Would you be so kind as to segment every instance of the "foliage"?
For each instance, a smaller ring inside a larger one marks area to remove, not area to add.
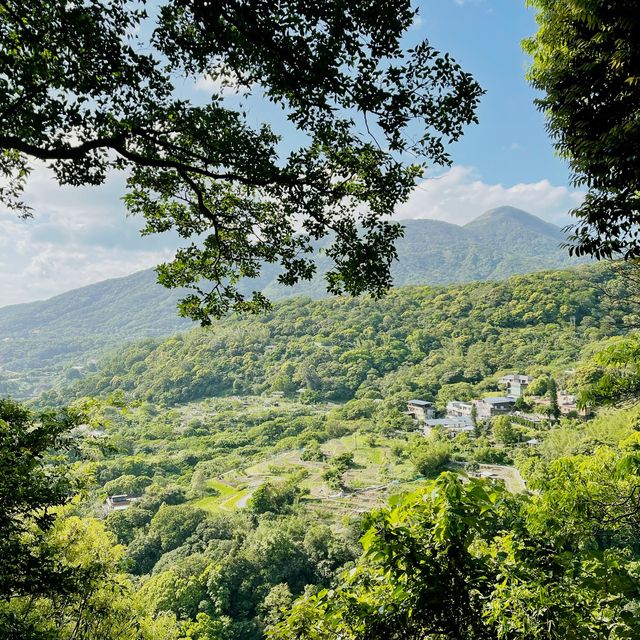
[[[306,492],[298,486],[295,480],[291,480],[283,482],[275,483],[270,481],[266,481],[254,491],[248,505],[252,511],[259,514],[269,512],[277,514],[285,513],[291,510],[291,508]]]
[[[183,622],[183,633],[194,638],[224,638],[252,639],[262,637],[262,629],[282,618],[280,607],[290,604],[292,597],[302,593],[306,584],[326,585],[337,569],[353,558],[353,550],[327,527],[315,526],[292,515],[274,517],[272,513],[252,525],[243,515],[219,514],[202,523],[183,547],[180,554],[174,552],[158,565],[140,591],[140,602],[153,615],[169,610]]]
[[[79,395],[101,395],[122,388],[135,398],[170,404],[214,396],[271,392],[285,364],[292,380],[300,387],[314,392],[320,400],[343,401],[369,394],[390,399],[411,396],[433,401],[442,386],[467,382],[476,392],[495,388],[486,385],[489,378],[500,371],[545,366],[563,370],[573,365],[583,346],[604,337],[624,333],[631,311],[623,302],[612,304],[600,287],[613,276],[605,266],[516,277],[503,282],[456,286],[445,289],[409,288],[394,291],[381,301],[366,299],[300,300],[281,303],[261,318],[225,319],[209,330],[197,330],[159,342],[148,341],[125,348],[102,362],[97,373],[87,376],[61,395],[49,394],[46,401],[53,403]]]
[[[497,416],[492,421],[492,431],[494,439],[498,442],[506,445],[513,444],[519,441],[519,433],[515,430],[510,416]]]
[[[81,477],[70,473],[70,464],[78,452],[78,445],[69,432],[79,424],[80,416],[70,410],[49,411],[35,415],[25,407],[7,399],[0,399],[0,592],[6,598],[29,595],[35,596],[72,590],[74,577],[68,567],[60,566],[51,547],[47,533],[54,525],[58,508],[70,501],[81,488]]]
[[[221,2],[214,10],[205,2],[163,1],[152,14],[134,0],[51,3],[40,0],[29,3],[11,2],[0,10],[0,35],[3,127],[0,170],[6,179],[0,198],[26,216],[30,212],[19,199],[35,158],[50,163],[59,184],[92,185],[103,183],[110,169],[128,169],[128,210],[145,218],[144,234],[173,230],[191,243],[178,251],[173,262],[158,267],[160,283],[195,290],[181,301],[181,312],[206,324],[229,310],[258,310],[269,304],[258,291],[247,298],[234,286],[241,277],[259,275],[262,262],[281,264],[283,285],[313,276],[312,243],[332,233],[334,239],[326,254],[335,263],[326,278],[329,291],[381,295],[390,285],[389,267],[396,255],[393,243],[402,234],[399,226],[382,219],[407,197],[428,164],[449,165],[445,144],[459,139],[465,125],[476,121],[474,112],[483,90],[446,54],[442,54],[426,41],[404,50],[401,41],[417,15],[408,0],[389,5],[372,2],[330,2],[311,8],[303,1],[275,4],[251,0]],[[269,124],[252,125],[247,113],[250,104],[271,105],[302,134],[305,144],[288,151]],[[201,105],[176,95],[180,82],[204,79],[212,83],[210,100]],[[224,95],[229,89],[240,94],[241,105],[230,106]],[[211,280],[214,287],[204,291],[202,280]]]
[[[545,273],[492,284],[393,292],[388,299],[284,303],[263,319],[224,320],[216,328],[125,351],[95,378],[107,394],[131,383],[130,403],[122,393],[76,403],[90,416],[89,425],[73,432],[79,449],[85,448],[98,421],[103,447],[92,463],[97,486],[64,510],[42,538],[57,566],[70,574],[69,593],[15,598],[0,607],[6,628],[71,640],[77,624],[89,640],[192,639],[258,640],[271,632],[275,638],[424,638],[559,639],[637,637],[639,601],[639,417],[637,405],[622,411],[602,410],[593,421],[563,419],[534,434],[542,443],[536,447],[493,446],[484,433],[425,439],[403,412],[410,396],[443,401],[450,395],[493,393],[503,371],[522,370],[542,380],[545,394],[581,354],[591,359],[603,349],[602,338],[624,333],[634,312],[623,303],[612,304],[600,292],[611,276],[605,267],[592,267],[565,273]],[[435,477],[451,459],[469,471],[482,471],[477,463],[509,464],[514,457],[531,493],[509,494],[501,484],[443,474],[408,497],[402,489],[416,486],[416,472]],[[136,488],[138,482],[143,496],[125,511],[109,513],[101,524],[90,517],[101,512],[108,490]],[[211,397],[184,405],[162,406],[140,399],[138,383],[170,405],[181,399],[239,393],[248,388],[265,393],[258,397]],[[271,396],[269,387],[277,378],[316,395],[316,403]],[[493,437],[505,443],[524,431],[498,418]],[[393,495],[390,507],[362,516],[356,512],[380,503],[379,482]],[[353,491],[328,496],[322,473],[333,488],[343,488],[346,473]],[[364,556],[353,543],[363,523]],[[331,455],[303,465],[304,453]],[[73,465],[74,455],[66,452],[58,461]],[[573,386],[586,382],[579,367]],[[313,500],[298,499],[312,486]],[[206,386],[215,374],[218,386]]]
[[[330,466],[323,472],[322,477],[329,487],[336,490],[340,490],[344,489],[344,471],[339,468],[334,466]]]
[[[179,632],[175,619],[165,615],[154,620],[139,606],[132,583],[119,571],[123,549],[116,545],[99,521],[71,516],[58,519],[48,534],[48,541],[56,559],[68,574],[73,576],[73,589],[64,592],[56,591],[15,598],[10,602],[0,603],[0,630],[3,638],[12,640],[54,638],[62,640],[72,640],[79,638],[86,640],[174,640]]]
[[[518,396],[514,404],[514,411],[529,412],[532,408],[532,404],[528,403],[524,396]],[[556,401],[557,403],[557,396]]]
[[[579,401],[582,406],[610,404],[623,402],[636,399],[640,390],[640,336],[634,333],[622,338],[610,340],[587,359],[581,363],[576,374],[576,379],[579,389]]]
[[[483,633],[482,604],[490,589],[486,568],[471,549],[473,540],[483,531],[492,530],[496,515],[492,507],[500,495],[488,493],[485,486],[474,480],[467,489],[451,475],[446,475],[419,493],[408,497],[390,509],[372,513],[368,518],[367,531],[362,539],[364,553],[355,570],[343,575],[341,581],[333,590],[299,600],[285,622],[278,626],[273,634],[274,638],[363,638],[367,637],[406,638],[437,636],[474,638],[491,637]]]
[[[559,407],[558,398],[558,389],[557,384],[554,378],[550,378],[548,382],[547,389],[547,393],[549,401],[549,415],[556,420],[560,418],[561,412]]]
[[[305,447],[301,455],[301,460],[306,461],[321,461],[325,460],[326,456],[322,450],[317,440],[313,440]]]
[[[346,471],[354,465],[354,456],[353,452],[344,452],[335,456],[330,460],[330,464],[342,472]]]
[[[440,473],[447,465],[450,461],[452,452],[451,447],[448,442],[424,440],[413,446],[411,452],[410,457],[417,473],[426,477],[432,477]]]
[[[138,495],[142,493],[146,487],[153,483],[152,478],[144,475],[135,475],[127,474],[106,483],[103,488],[108,495],[126,494],[127,495]]]
[[[636,258],[640,253],[638,230],[640,199],[640,169],[629,149],[638,147],[640,140],[640,123],[638,119],[640,76],[640,20],[635,5],[622,0],[528,0],[538,11],[537,18],[539,30],[536,36],[525,42],[525,49],[534,59],[528,75],[534,87],[545,94],[536,103],[546,116],[548,129],[555,140],[558,152],[570,162],[576,184],[588,188],[584,202],[572,212],[580,219],[573,230],[573,252],[608,258],[620,254]]]
[[[637,572],[639,558],[637,546],[629,546],[637,526],[637,510],[627,501],[640,488],[636,465],[637,453],[628,453],[621,463],[616,451],[601,451],[592,459],[559,460],[551,469],[540,495],[526,498],[508,494],[505,490],[474,479],[466,484],[452,474],[445,474],[423,489],[369,516],[362,542],[364,553],[354,570],[344,574],[334,589],[299,599],[288,616],[272,633],[272,638],[346,638],[462,638],[503,639],[521,637],[550,640],[575,640],[586,637],[633,637],[640,631],[636,611],[640,601],[640,585]]]

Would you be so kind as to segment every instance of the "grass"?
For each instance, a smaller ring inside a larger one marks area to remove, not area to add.
[[[193,505],[213,513],[223,511],[229,511],[234,510],[237,501],[243,497],[247,492],[244,488],[237,488],[217,480],[210,480],[207,484],[208,488],[217,490],[218,495],[208,496],[194,501]]]

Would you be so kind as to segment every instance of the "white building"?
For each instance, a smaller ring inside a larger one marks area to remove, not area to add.
[[[473,409],[474,404],[473,402],[455,401],[455,400],[447,403],[446,408],[446,417],[471,417]]]
[[[425,421],[423,432],[425,436],[430,436],[433,429],[437,427],[444,429],[449,437],[453,437],[459,433],[474,433],[474,426],[472,420],[467,417],[446,417],[448,418],[434,419],[429,419]]]
[[[524,394],[528,385],[532,382],[532,378],[526,375],[520,374],[511,374],[502,377],[498,383],[506,388],[507,395],[518,397]]]

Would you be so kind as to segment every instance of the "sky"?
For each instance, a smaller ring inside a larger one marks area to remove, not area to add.
[[[487,90],[478,111],[479,123],[468,128],[462,140],[450,148],[453,167],[430,174],[395,213],[395,218],[435,218],[462,225],[489,209],[503,205],[516,206],[561,226],[569,223],[567,212],[581,200],[581,194],[571,188],[566,164],[554,155],[552,145],[545,131],[543,118],[533,104],[536,95],[525,80],[528,61],[520,46],[521,40],[535,32],[534,14],[522,0],[419,0],[420,14],[407,37],[408,45],[426,38],[440,50],[447,51]],[[60,188],[43,165],[35,170],[25,196],[34,211],[34,218],[20,221],[12,212],[0,210],[0,306],[43,299],[77,287],[150,267],[170,258],[177,244],[173,236],[139,236],[140,221],[127,216],[121,198],[126,188],[123,174],[114,174],[100,187]],[[202,79],[183,88],[190,97],[205,99],[211,85]]]

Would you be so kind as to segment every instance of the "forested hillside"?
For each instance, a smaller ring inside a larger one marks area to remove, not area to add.
[[[0,391],[19,396],[33,395],[46,389],[57,379],[72,379],[92,368],[94,359],[106,348],[139,338],[167,336],[190,327],[193,323],[178,316],[176,304],[184,292],[168,290],[157,284],[155,272],[150,269],[124,278],[109,280],[65,293],[46,301],[0,308]],[[409,284],[443,284],[466,281],[499,279],[514,274],[564,266],[575,262],[559,247],[564,238],[560,229],[522,211],[507,206],[484,214],[464,227],[433,220],[405,220],[405,237],[398,242],[399,260],[393,268],[394,281],[397,286]],[[256,288],[275,300],[301,295],[316,298],[326,295],[322,276],[330,267],[329,260],[322,256],[322,249],[331,239],[318,247],[320,269],[317,278],[292,287],[285,287],[277,282],[278,269],[267,264],[260,279],[245,283],[244,290],[248,294]]]
[[[600,265],[514,277],[502,282],[453,286],[448,288],[410,287],[395,289],[384,300],[335,298],[319,301],[297,299],[280,303],[269,314],[242,319],[227,318],[210,329],[198,329],[163,340],[146,340],[117,351],[99,365],[99,371],[78,381],[61,396],[48,395],[49,403],[84,395],[101,395],[124,389],[133,398],[148,399],[169,405],[206,397],[279,391],[315,400],[343,401],[355,397],[384,397],[404,391],[431,399],[444,398],[453,384],[457,394],[465,397],[498,372],[520,368],[563,370],[572,366],[586,344],[626,331],[629,309],[605,295],[605,284],[615,277],[609,267]]]
[[[127,277],[109,280],[68,292],[45,301],[0,308],[0,392],[20,396],[30,396],[48,388],[57,376],[64,375],[71,379],[92,368],[94,359],[107,347],[148,336],[165,336],[190,327],[192,323],[179,317],[175,308],[180,294],[155,284],[155,272],[143,271]]]
[[[404,220],[405,234],[397,243],[399,260],[391,267],[395,286],[411,284],[446,284],[482,280],[493,280],[544,269],[560,268],[576,263],[561,246],[566,237],[561,229],[519,209],[505,206],[490,210],[463,226],[435,220]],[[320,255],[318,276],[311,281],[302,283],[290,289],[280,286],[274,277],[262,290],[275,300],[298,294],[316,298],[322,295],[324,290],[323,275],[332,265]]]
[[[74,427],[53,468],[58,474],[91,479],[82,497],[66,506],[46,539],[62,571],[83,569],[92,579],[70,597],[17,598],[0,606],[0,623],[70,638],[76,625],[92,629],[91,640],[112,637],[177,640],[237,640],[393,637],[393,628],[412,629],[416,638],[435,625],[440,635],[495,640],[518,638],[531,627],[540,640],[607,636],[594,633],[613,624],[631,638],[637,635],[637,580],[638,406],[619,411],[596,406],[596,419],[587,420],[576,414],[534,421],[505,416],[476,421],[471,432],[452,434],[435,430],[427,436],[405,412],[407,399],[418,396],[443,403],[498,393],[497,375],[518,370],[534,377],[538,394],[561,388],[575,392],[617,390],[614,373],[624,381],[624,398],[638,386],[638,373],[608,357],[612,347],[627,356],[638,344],[627,331],[638,322],[636,305],[627,306],[625,284],[608,264],[513,277],[498,283],[396,289],[385,299],[284,300],[268,315],[242,319],[230,318],[216,326],[125,348],[63,394],[44,397],[48,405],[77,398],[69,410],[43,413],[38,422],[56,437]],[[30,428],[19,430],[18,442],[7,427],[36,419],[8,401],[0,401],[0,449],[20,458],[49,440],[29,439]],[[362,634],[349,623],[354,614]],[[608,618],[599,615],[605,599]]]

